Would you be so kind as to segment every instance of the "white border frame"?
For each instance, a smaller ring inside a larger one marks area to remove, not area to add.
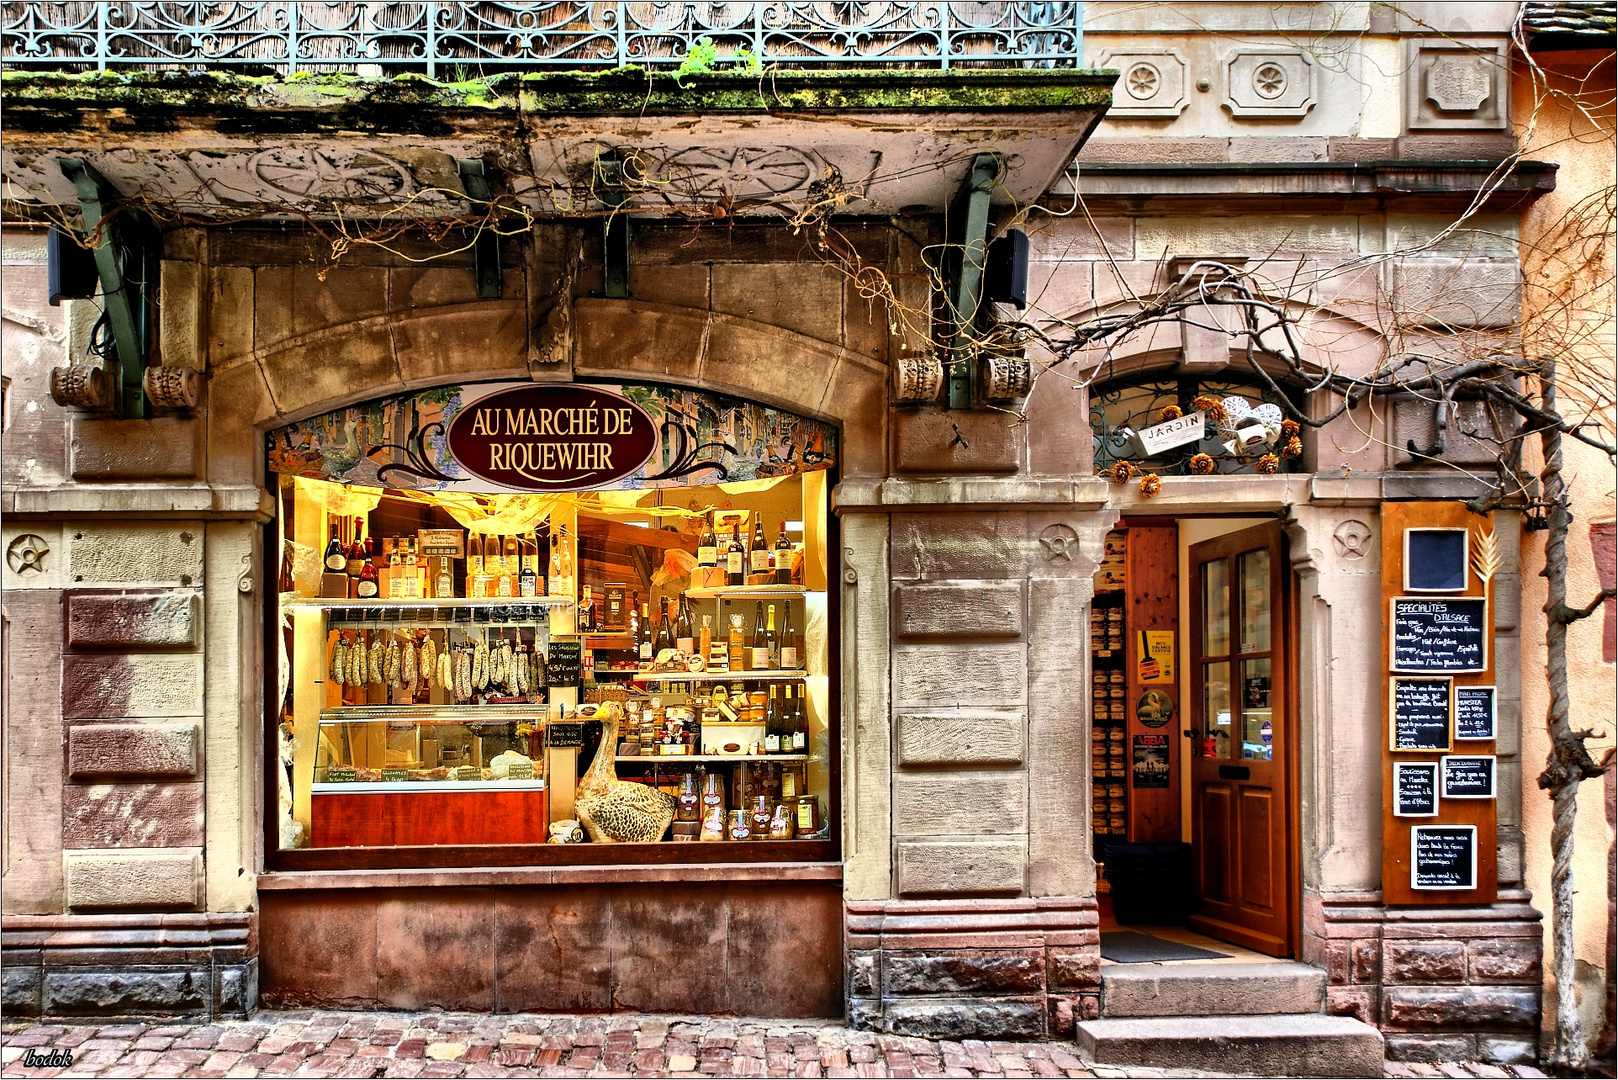
[[[1418,891],[1470,891],[1478,888],[1478,864],[1477,853],[1478,827],[1474,825],[1455,825],[1432,824],[1411,826],[1410,880],[1412,889]],[[1471,884],[1465,885],[1418,885],[1418,866],[1417,861],[1418,839],[1421,832],[1429,829],[1464,830],[1470,832],[1472,841],[1470,870]]]
[[[1453,677],[1424,675],[1408,676],[1392,675],[1388,681],[1387,741],[1389,753],[1450,753],[1454,748]],[[1397,685],[1402,682],[1444,682],[1449,684],[1449,689],[1445,696],[1448,715],[1446,728],[1447,738],[1445,745],[1439,746],[1405,747],[1397,745],[1397,720],[1396,701]]]
[[[1497,799],[1498,777],[1496,754],[1467,754],[1451,753],[1440,757],[1441,798],[1457,800],[1493,800]],[[1485,760],[1489,763],[1489,793],[1485,795],[1453,795],[1447,790],[1448,786],[1449,763],[1452,759]]]
[[[1387,615],[1388,659],[1390,673],[1452,677],[1456,675],[1486,673],[1489,669],[1489,646],[1492,628],[1490,624],[1490,606],[1487,596],[1468,596],[1448,594],[1432,594],[1428,595],[1402,595],[1389,598],[1389,610]],[[1412,669],[1398,667],[1397,638],[1397,607],[1400,602],[1424,603],[1445,602],[1474,602],[1482,604],[1482,653],[1479,667],[1437,670],[1424,668]]]
[[[1470,529],[1463,527],[1410,527],[1405,529],[1401,540],[1403,560],[1401,570],[1404,591],[1435,595],[1455,595],[1464,594],[1470,586],[1471,573],[1470,562]],[[1410,545],[1411,533],[1460,532],[1463,539],[1461,572],[1461,583],[1459,587],[1442,589],[1418,588],[1410,584]]]
[[[1456,684],[1453,689],[1451,711],[1453,741],[1458,742],[1481,742],[1496,741],[1498,737],[1498,710],[1499,698],[1498,687],[1494,685],[1470,685],[1464,686]],[[1489,734],[1485,736],[1462,735],[1459,726],[1459,697],[1463,691],[1488,691],[1490,705],[1489,714]]]
[[[1392,813],[1395,818],[1414,819],[1436,818],[1440,816],[1441,780],[1439,762],[1429,761],[1425,762],[1394,762],[1393,767]],[[1400,773],[1406,770],[1425,770],[1431,773],[1433,788],[1433,808],[1431,813],[1418,814],[1401,812],[1399,808],[1399,781]]]

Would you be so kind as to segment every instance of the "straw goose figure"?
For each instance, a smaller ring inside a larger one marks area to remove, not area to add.
[[[598,706],[598,715],[603,725],[602,739],[590,766],[576,788],[575,809],[577,818],[594,842],[655,842],[661,840],[673,818],[676,803],[671,797],[647,785],[618,780],[614,765],[623,708],[615,702]]]

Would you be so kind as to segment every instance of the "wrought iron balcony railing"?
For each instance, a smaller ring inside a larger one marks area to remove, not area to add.
[[[258,2],[0,2],[0,65],[16,70],[169,70],[228,69],[246,73],[347,72],[378,76],[417,71],[438,79],[462,80],[511,70],[602,69],[635,65],[674,69],[705,39],[715,47],[722,69],[752,58],[766,66],[793,69],[883,67],[943,69],[966,67],[1079,67],[1082,62],[1082,2],[713,2],[328,2],[324,0],[262,0]]]

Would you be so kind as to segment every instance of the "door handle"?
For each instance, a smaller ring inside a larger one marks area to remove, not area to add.
[[[1219,779],[1232,780],[1248,780],[1251,776],[1250,766],[1220,765],[1218,771]]]

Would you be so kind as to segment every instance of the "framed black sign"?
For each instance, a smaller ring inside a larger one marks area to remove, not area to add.
[[[1477,827],[1473,825],[1418,825],[1411,828],[1411,888],[1418,890],[1469,890],[1477,887]]]
[[[1393,812],[1395,817],[1437,817],[1439,810],[1438,781],[1439,766],[1437,762],[1393,763]]]
[[[1415,592],[1465,592],[1468,582],[1468,530],[1464,528],[1411,528],[1404,531],[1404,589]]]
[[[553,722],[546,724],[546,742],[550,748],[582,747],[584,743],[584,726],[582,722]]]
[[[1445,751],[1452,749],[1451,701],[1452,680],[1448,678],[1412,678],[1396,677],[1390,680],[1390,750],[1398,752]]]
[[[1496,688],[1492,686],[1456,686],[1454,696],[1455,740],[1487,741],[1497,738],[1497,717]]]
[[[1442,769],[1442,796],[1447,799],[1492,799],[1496,797],[1495,784],[1495,757],[1491,755],[1447,755],[1441,759]]]
[[[582,643],[577,640],[551,640],[547,656],[547,680],[549,686],[559,688],[579,687],[581,680],[582,652]]]
[[[1443,598],[1402,596],[1391,598],[1390,624],[1393,637],[1390,650],[1391,670],[1398,672],[1477,673],[1487,670],[1487,602],[1483,597]]]

